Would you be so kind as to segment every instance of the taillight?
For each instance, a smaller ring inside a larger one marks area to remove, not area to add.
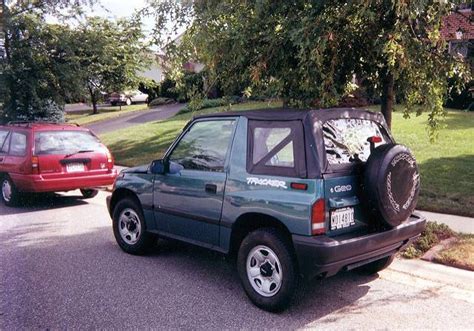
[[[39,160],[37,156],[32,156],[31,161],[32,174],[39,174]]]
[[[323,199],[319,199],[314,203],[312,207],[311,224],[312,235],[317,235],[324,234],[325,232],[325,200]]]
[[[114,160],[113,161],[113,157],[109,150],[106,147],[106,155],[108,167],[110,169],[112,169]]]

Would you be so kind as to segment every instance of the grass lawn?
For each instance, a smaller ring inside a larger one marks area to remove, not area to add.
[[[109,119],[121,116],[127,113],[148,109],[148,106],[145,104],[135,104],[137,105],[123,106],[122,107],[116,106],[104,107],[98,108],[98,114],[92,114],[92,109],[82,111],[74,112],[66,114],[66,121],[77,123],[81,125],[89,124],[91,123]]]
[[[446,248],[440,252],[434,257],[433,261],[444,264],[460,268],[469,270],[474,271],[474,235],[461,235],[457,242],[450,247]]]
[[[457,111],[449,111],[446,120],[447,127],[439,132],[438,142],[430,143],[426,130],[427,114],[406,120],[399,110],[393,113],[393,133],[397,141],[410,147],[415,155],[420,166],[422,187],[418,208],[428,210],[470,216],[474,217],[474,151],[474,112],[469,113]],[[160,157],[192,116],[192,114],[181,114],[164,121],[149,123],[101,135],[102,141],[109,146],[119,165],[133,166],[147,163]],[[253,102],[233,106],[232,110],[255,109],[282,106],[278,103]],[[224,111],[225,107],[204,109],[200,114]]]

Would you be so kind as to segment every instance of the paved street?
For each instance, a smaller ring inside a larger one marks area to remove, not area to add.
[[[84,126],[93,130],[96,134],[100,134],[125,128],[136,125],[154,121],[163,120],[173,116],[182,108],[184,107],[184,104],[172,104],[168,105],[162,105],[148,110],[132,112],[113,119],[89,124]]]
[[[309,327],[344,330],[351,329],[469,329],[474,325],[474,273],[417,261],[397,261],[391,268],[371,277],[348,273],[324,280],[315,280],[301,289],[292,307],[284,313],[272,314],[259,310],[250,303],[241,289],[234,266],[219,254],[172,242],[160,241],[151,255],[144,257],[131,256],[122,252],[115,242],[105,204],[106,192],[101,192],[96,198],[84,201],[79,198],[79,191],[41,198],[33,197],[20,208],[8,208],[0,203],[0,329],[5,330],[40,328],[45,329],[157,328],[161,329],[180,328],[205,329],[240,328],[259,329],[264,328],[289,329]]]

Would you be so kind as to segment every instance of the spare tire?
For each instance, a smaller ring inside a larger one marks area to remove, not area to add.
[[[367,161],[365,168],[363,181],[364,185],[365,199],[371,214],[377,220],[390,227],[395,227],[407,220],[414,210],[418,199],[420,184],[419,170],[414,157],[408,148],[402,145],[394,144],[384,144],[374,149]]]

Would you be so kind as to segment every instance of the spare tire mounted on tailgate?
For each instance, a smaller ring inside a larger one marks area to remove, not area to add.
[[[368,204],[373,217],[382,222],[390,227],[396,227],[406,220],[412,213],[415,208],[417,202],[420,186],[419,171],[414,157],[408,148],[402,145],[394,144],[384,144],[374,149],[367,161],[364,176],[364,189]]]

